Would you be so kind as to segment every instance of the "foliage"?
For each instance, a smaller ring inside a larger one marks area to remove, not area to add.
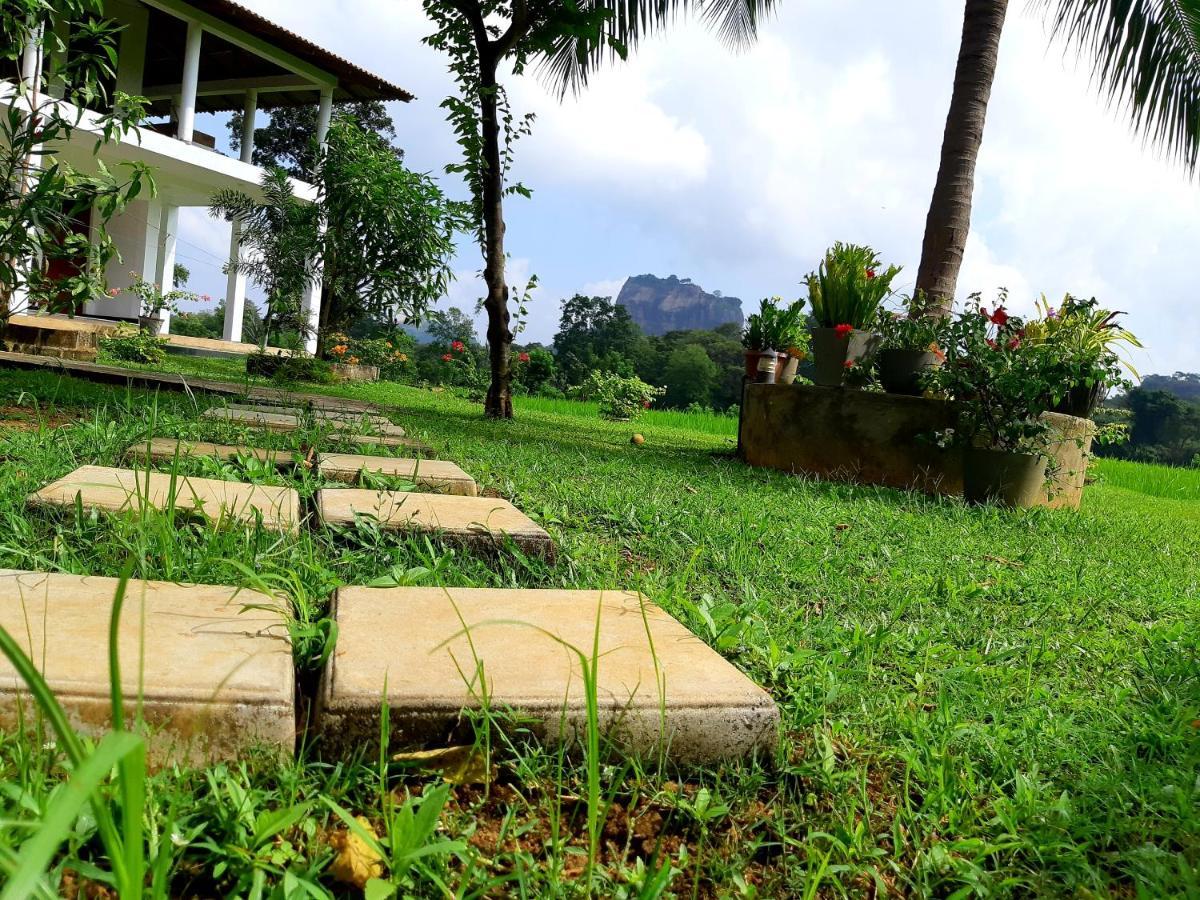
[[[1200,449],[1200,403],[1183,399],[1167,392],[1140,387],[1131,389],[1124,397],[1123,406],[1128,410],[1129,440],[1122,445],[1097,448],[1097,454],[1173,466],[1189,466]],[[1101,409],[1106,418],[1111,417],[1114,411]]]
[[[225,271],[235,270],[243,273],[266,293],[266,310],[258,345],[264,349],[272,330],[293,330],[306,336],[312,328],[302,308],[303,293],[317,277],[318,220],[316,207],[296,200],[287,173],[276,167],[264,172],[262,179],[262,201],[237,191],[227,190],[218,192],[210,202],[210,215],[240,221],[242,251],[238,260],[226,264]]]
[[[1051,307],[1043,295],[1037,303],[1042,319],[1028,323],[1026,333],[1027,340],[1045,344],[1060,365],[1064,386],[1083,385],[1090,388],[1099,383],[1103,391],[1127,385],[1121,373],[1122,364],[1136,377],[1137,373],[1130,362],[1119,355],[1118,349],[1121,345],[1139,348],[1143,347],[1136,337],[1118,324],[1117,319],[1122,313],[1099,308],[1097,299],[1082,300],[1067,294],[1058,309]]]
[[[595,369],[629,375],[634,374],[634,362],[646,345],[639,328],[625,308],[608,297],[585,296],[577,294],[562,303],[558,330],[553,343],[555,356],[563,378],[569,384],[579,384]]]
[[[329,356],[333,361],[378,366],[381,380],[408,381],[415,370],[415,343],[411,337],[401,331],[385,337],[353,338],[343,334],[330,335]]]
[[[629,420],[638,418],[645,410],[650,408],[654,400],[665,393],[665,389],[647,384],[635,376],[627,377],[613,373],[596,370],[575,390],[575,394],[581,398],[598,402],[601,417],[614,420]]]
[[[290,356],[276,357],[282,360],[274,369],[271,377],[276,383],[285,384],[300,382],[315,384],[331,384],[335,381],[331,366],[327,361],[304,355],[294,354]]]
[[[99,349],[110,357],[118,361],[149,364],[159,364],[166,358],[165,348],[169,342],[148,332],[140,330],[134,333],[122,334],[100,338]]]
[[[419,319],[429,305],[444,295],[453,277],[454,234],[466,225],[464,206],[448,200],[431,176],[407,170],[392,147],[378,135],[359,126],[351,117],[338,117],[331,125],[326,146],[318,161],[316,179],[320,192],[317,205],[322,231],[320,254],[323,270],[320,336],[323,351],[325,335],[334,330],[343,330],[368,317],[393,322]]]
[[[0,329],[6,328],[10,315],[32,305],[50,312],[73,311],[84,302],[104,297],[103,271],[116,250],[104,226],[144,190],[153,190],[153,180],[144,164],[126,164],[119,178],[97,159],[95,175],[83,175],[48,150],[70,140],[86,108],[101,110],[97,123],[101,135],[92,152],[97,152],[102,141],[115,141],[135,130],[145,111],[144,100],[107,90],[115,76],[118,26],[105,18],[102,0],[61,0],[52,4],[38,0],[6,0],[0,7],[1,61],[9,71],[21,68],[22,51],[28,44],[47,60],[65,57],[65,66],[28,81],[3,82],[10,99],[0,117]],[[69,55],[63,38],[72,35]],[[59,104],[52,93],[76,107]]]
[[[1007,295],[1002,291],[994,310],[989,312],[979,303],[979,294],[973,294],[967,308],[946,328],[945,365],[925,372],[927,386],[955,401],[959,419],[953,433],[944,437],[958,444],[1027,453],[1044,451],[1049,426],[1040,417],[1064,391],[1053,356],[1041,345],[1025,339],[1024,321],[1007,313],[1004,304]]]
[[[777,296],[761,300],[759,311],[747,317],[747,327],[742,341],[747,350],[775,350],[779,352],[795,351],[797,355],[806,355],[808,335],[804,327],[803,300],[797,300],[784,307],[782,298]]]
[[[159,284],[146,281],[139,273],[130,271],[132,282],[124,291],[138,298],[140,303],[140,316],[158,318],[164,310],[173,313],[178,313],[180,302],[211,302],[212,298],[207,295],[199,295],[184,289],[173,289],[164,293]],[[112,297],[120,293],[114,289],[107,295]]]
[[[444,345],[430,345],[430,350],[438,356],[435,365],[436,379],[437,383],[465,388],[477,395],[486,387],[486,376],[477,359],[478,350],[465,341],[454,340]]]
[[[447,345],[459,340],[471,347],[479,347],[473,319],[458,307],[451,307],[446,310],[433,310],[428,314],[425,327],[436,343]]]
[[[554,355],[545,348],[538,346],[519,351],[514,371],[514,377],[527,393],[537,393],[545,387],[554,383],[557,373]]]
[[[255,128],[252,163],[263,168],[282,167],[292,178],[311,182],[318,167],[319,154],[316,139],[318,110],[315,104],[295,106],[283,106],[271,110],[268,124]],[[404,153],[393,145],[397,136],[393,122],[382,101],[346,102],[336,102],[333,107],[334,120],[352,120],[359,128],[375,137],[401,161]],[[240,153],[244,114],[239,110],[233,112],[228,123],[230,148]]]
[[[718,368],[701,346],[694,344],[680,346],[673,350],[667,360],[664,376],[665,402],[676,408],[690,408],[693,404],[702,406],[708,402],[718,374]]]
[[[879,349],[889,349],[913,351],[930,351],[941,354],[941,346],[946,340],[946,331],[950,318],[940,313],[936,305],[925,300],[920,291],[915,296],[904,303],[904,308],[900,311],[881,309],[872,328],[880,337]]]
[[[893,265],[880,272],[882,261],[871,247],[836,242],[814,272],[805,277],[813,316],[819,327],[830,328],[847,323],[856,329],[863,329],[872,323],[883,300],[889,294],[891,282],[900,271],[899,267]]]

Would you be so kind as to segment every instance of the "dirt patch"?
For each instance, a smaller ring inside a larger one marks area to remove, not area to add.
[[[53,428],[58,428],[73,424],[75,419],[60,411],[40,412],[32,410],[27,407],[13,406],[0,406],[0,428],[24,431],[34,431],[42,427]]]

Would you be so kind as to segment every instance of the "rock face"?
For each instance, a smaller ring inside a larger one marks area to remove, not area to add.
[[[622,288],[616,302],[627,309],[632,319],[648,335],[661,335],[673,330],[712,329],[726,323],[735,322],[740,327],[743,323],[743,314],[740,299],[706,292],[688,279],[681,279],[673,275],[663,278],[647,274],[628,278]]]

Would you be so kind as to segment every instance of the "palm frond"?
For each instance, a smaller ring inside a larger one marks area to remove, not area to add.
[[[1053,35],[1062,39],[1081,56],[1090,56],[1093,80],[1107,101],[1126,108],[1135,131],[1195,172],[1200,156],[1200,0],[1035,0],[1035,5],[1046,13]]]
[[[565,28],[557,32],[544,35],[542,56],[537,65],[538,73],[562,95],[581,90],[594,70],[607,62],[623,58],[642,41],[671,25],[685,14],[694,13],[729,46],[741,50],[755,41],[760,22],[776,8],[779,0],[587,0],[580,3],[580,20],[600,20],[599,29]]]

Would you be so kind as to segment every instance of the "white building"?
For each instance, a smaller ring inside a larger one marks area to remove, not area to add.
[[[94,117],[86,116],[69,145],[59,149],[57,154],[80,171],[94,171],[97,158],[110,167],[125,161],[144,162],[152,169],[158,192],[155,198],[136,200],[107,226],[122,259],[111,261],[105,276],[111,288],[126,288],[132,270],[168,290],[172,287],[181,207],[207,207],[214,192],[227,188],[257,196],[263,171],[251,162],[256,111],[311,104],[319,109],[316,138],[323,141],[334,101],[411,100],[411,94],[229,0],[106,0],[106,15],[121,25],[115,89],[150,99],[149,122],[120,142],[104,144],[96,155]],[[245,112],[240,160],[216,152],[214,137],[195,130],[197,113]],[[228,276],[224,339],[240,342],[246,287],[244,276]],[[123,292],[115,299],[91,302],[78,313],[99,318],[138,320],[138,300]],[[58,59],[42,59],[36,50],[26,54],[25,71],[46,73],[63,63]],[[320,285],[313,286],[305,299],[305,308],[314,327],[319,313]],[[297,198],[310,201],[317,195],[313,185],[296,181],[293,185]],[[237,225],[232,229],[231,258],[239,254]]]

